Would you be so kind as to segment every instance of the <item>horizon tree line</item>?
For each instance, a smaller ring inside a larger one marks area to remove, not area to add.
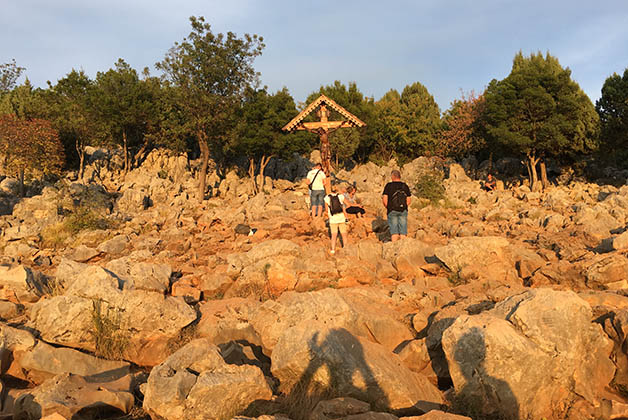
[[[256,179],[256,169],[262,174],[271,157],[285,158],[310,152],[317,146],[317,138],[304,132],[284,134],[280,128],[298,112],[297,105],[286,88],[273,93],[263,86],[253,65],[265,46],[262,36],[246,34],[240,38],[232,32],[214,34],[203,17],[190,17],[192,29],[188,36],[173,46],[155,66],[162,74],[153,77],[147,68],[140,74],[122,59],[93,79],[74,69],[54,84],[48,82],[47,88],[34,88],[27,78],[21,86],[16,83],[26,70],[13,61],[0,65],[0,153],[4,170],[20,179],[22,187],[25,179],[61,174],[62,169],[76,168],[81,179],[85,165],[85,151],[88,146],[118,147],[123,151],[125,172],[138,166],[152,148],[164,147],[200,158],[198,198],[204,199],[206,187],[205,180],[210,158],[218,165],[219,173],[245,158],[252,180]],[[393,88],[377,100],[365,96],[354,82],[322,86],[307,97],[306,105],[323,93],[367,123],[365,128],[340,130],[329,136],[337,166],[346,161],[383,163],[394,157],[401,164],[422,155],[459,159],[471,155],[486,157],[519,156],[525,164],[531,188],[538,189],[548,186],[546,161],[549,157],[562,164],[573,164],[588,156],[620,166],[628,166],[628,67],[621,77],[615,72],[605,80],[600,99],[594,104],[571,77],[571,71],[561,66],[556,57],[538,52],[525,57],[521,51],[515,54],[510,74],[502,80],[493,79],[482,93],[462,94],[442,113],[428,89],[418,81],[407,86],[400,92]]]

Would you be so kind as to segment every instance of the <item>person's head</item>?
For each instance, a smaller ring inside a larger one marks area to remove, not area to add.
[[[350,185],[348,187],[347,185],[346,192],[351,195],[353,195],[354,194],[356,190],[354,186]]]
[[[321,163],[315,163],[314,168],[315,169],[319,169],[319,171],[322,167]]]
[[[489,180],[492,180],[492,175],[489,173],[487,176],[488,181]]]
[[[391,179],[394,181],[400,181],[401,179],[401,174],[399,170],[393,170],[391,173]]]

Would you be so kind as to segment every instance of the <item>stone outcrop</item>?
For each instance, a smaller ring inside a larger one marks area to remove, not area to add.
[[[178,420],[196,418],[230,418],[257,402],[268,400],[273,396],[261,370],[257,366],[227,364],[221,356],[218,348],[207,339],[199,339],[189,343],[152,370],[147,382],[143,407],[152,417],[168,420]]]
[[[14,404],[14,413],[13,418],[24,420],[33,420],[57,413],[67,419],[85,420],[90,419],[97,415],[117,415],[129,413],[134,403],[134,398],[131,392],[107,389],[100,384],[87,381],[81,376],[69,374],[61,374],[46,381],[42,384],[17,398]]]
[[[374,409],[404,414],[420,414],[439,407],[444,401],[439,390],[424,377],[407,369],[398,357],[380,345],[355,336],[345,329],[330,327],[320,320],[307,323],[302,323],[285,331],[277,343],[272,354],[272,373],[280,382],[280,390],[288,394],[303,392],[307,390],[357,398],[370,403]]]
[[[592,323],[592,313],[589,305],[572,292],[560,292],[544,289],[537,289],[509,298],[496,306],[494,310],[475,316],[461,315],[443,332],[442,345],[449,364],[449,369],[459,403],[473,408],[486,415],[497,415],[506,418],[549,418],[567,410],[566,402],[581,398],[593,405],[599,404],[600,393],[613,379],[615,368],[609,357],[613,345],[603,333],[599,325]]]

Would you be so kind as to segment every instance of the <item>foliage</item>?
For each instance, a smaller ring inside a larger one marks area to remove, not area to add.
[[[68,241],[82,231],[87,230],[105,230],[113,227],[112,223],[104,217],[99,215],[97,210],[93,207],[88,205],[75,206],[71,214],[58,223],[46,226],[42,231],[41,236],[42,247],[53,248],[60,248],[66,245]]]
[[[405,87],[400,95],[395,89],[388,92],[377,102],[377,113],[381,126],[377,133],[377,140],[382,150],[389,148],[400,162],[409,161],[420,155],[431,154],[436,150],[437,138],[441,123],[440,118],[440,110],[433,97],[421,83],[417,82]]]
[[[482,115],[485,101],[483,95],[477,96],[472,91],[466,98],[463,92],[461,99],[457,99],[452,102],[450,109],[445,112],[442,120],[443,124],[437,149],[439,155],[445,157],[451,157],[455,159],[460,159],[475,152],[483,146],[484,140],[479,132],[479,126],[480,116]]]
[[[22,189],[25,178],[55,174],[60,174],[63,161],[63,150],[56,131],[52,127],[49,121],[39,119],[25,120],[12,115],[2,115],[0,119],[0,153],[3,157],[5,170],[10,174],[19,177]]]
[[[287,134],[282,132],[281,128],[297,114],[296,106],[292,97],[285,88],[271,95],[265,88],[257,90],[249,88],[246,92],[244,101],[241,107],[237,110],[238,122],[227,146],[228,150],[233,154],[258,159],[264,156],[274,155],[283,158],[290,158],[295,153],[307,153],[311,150],[306,133],[300,132]]]
[[[445,188],[443,184],[443,180],[441,175],[434,171],[427,171],[418,176],[418,178],[414,190],[416,196],[421,199],[429,200],[431,204],[436,204],[441,200],[445,198]]]
[[[129,66],[122,58],[115,65],[115,69],[111,69],[106,72],[98,72],[96,78],[96,95],[95,100],[100,117],[108,138],[110,142],[119,146],[123,149],[125,158],[125,170],[129,170],[130,163],[128,154],[129,148],[137,147],[144,142],[146,130],[156,118],[156,109],[153,91],[149,85],[140,79],[136,71]]]
[[[628,164],[628,68],[626,68],[622,77],[615,73],[607,78],[602,88],[600,99],[596,103],[596,108],[600,117],[601,125],[601,148],[605,156],[618,163]]]
[[[97,355],[106,359],[117,360],[123,359],[129,341],[129,337],[122,328],[122,325],[120,312],[106,306],[102,300],[97,299],[93,299],[91,315],[92,323],[92,327],[90,331],[93,337]]]
[[[175,43],[163,60],[155,65],[163,72],[165,81],[176,88],[173,92],[181,109],[185,131],[196,137],[201,153],[202,162],[199,179],[199,199],[204,199],[206,177],[210,148],[217,159],[222,157],[223,147],[235,123],[234,111],[241,101],[247,88],[257,83],[258,76],[253,67],[253,60],[260,55],[264,46],[262,37],[246,34],[240,39],[231,31],[225,35],[212,33],[210,25],[206,24],[203,17],[191,17],[192,32],[180,43]]]
[[[18,67],[14,58],[12,61],[8,63],[0,64],[0,95],[11,91],[15,86],[17,81],[25,69],[25,68],[19,66]]]
[[[487,133],[487,140],[493,145],[500,145],[513,152],[524,155],[528,158],[528,168],[532,185],[536,180],[536,165],[541,157],[549,156],[564,160],[573,159],[581,154],[590,152],[596,149],[598,136],[599,118],[589,98],[571,78],[571,70],[562,68],[558,60],[548,53],[544,57],[540,52],[525,58],[520,51],[514,58],[511,73],[502,81],[492,80],[485,93],[486,102],[483,118]]]
[[[85,147],[101,143],[103,129],[98,124],[95,109],[94,99],[96,95],[93,81],[82,71],[73,70],[53,86],[51,84],[44,97],[47,105],[47,114],[58,132],[66,153],[70,161],[78,161],[80,178],[84,167]]]

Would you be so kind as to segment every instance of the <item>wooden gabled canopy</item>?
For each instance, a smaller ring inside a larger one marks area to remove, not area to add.
[[[315,130],[321,128],[332,129],[339,128],[362,127],[366,126],[366,124],[325,95],[321,95],[304,109],[294,118],[281,129],[285,131],[304,130]],[[306,117],[321,105],[326,105],[333,110],[337,112],[346,119],[342,121],[308,122],[302,122]]]
[[[321,156],[323,169],[326,175],[330,176],[330,168],[331,156],[328,138],[328,134],[340,128],[351,128],[366,127],[365,123],[332,100],[325,95],[321,95],[304,109],[294,118],[281,129],[285,131],[305,130],[319,134],[321,142]],[[312,122],[304,122],[304,119],[319,107],[317,114],[320,118],[320,121]],[[328,119],[330,112],[327,108],[337,112],[345,119],[338,121],[329,121]]]

